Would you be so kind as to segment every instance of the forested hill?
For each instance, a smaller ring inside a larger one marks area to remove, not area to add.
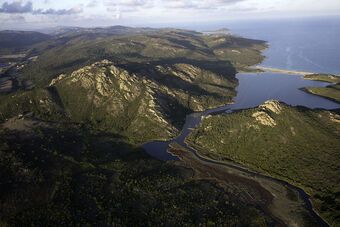
[[[10,79],[14,82],[12,92],[1,97],[0,111],[2,120],[15,116],[30,113],[42,120],[84,123],[99,130],[124,135],[135,143],[156,139],[166,139],[176,136],[180,130],[187,113],[215,107],[230,103],[235,94],[237,83],[235,76],[236,71],[251,70],[247,67],[258,63],[264,58],[260,53],[266,46],[264,41],[253,40],[226,34],[215,34],[209,35],[187,30],[135,28],[116,26],[107,28],[81,29],[68,32],[32,46],[27,50],[26,55],[16,68],[9,69],[8,76],[14,71],[21,76]],[[28,91],[27,84],[35,88]]]
[[[14,40],[5,35],[1,40],[13,41],[13,48],[1,48],[0,59],[4,66],[1,70],[0,83],[0,226],[166,226],[205,225],[262,226],[273,222],[273,218],[256,205],[233,193],[210,177],[202,177],[195,169],[180,167],[173,163],[162,162],[147,155],[140,145],[151,140],[166,140],[178,136],[188,113],[228,104],[236,94],[235,88],[238,83],[235,77],[237,71],[251,70],[248,66],[260,63],[263,58],[261,51],[267,46],[264,41],[252,40],[225,34],[208,35],[192,31],[173,29],[132,28],[117,26],[107,28],[85,29],[65,29],[50,35],[25,32],[9,32],[17,35]],[[18,40],[28,40],[19,49]],[[31,34],[38,38],[28,38]]]

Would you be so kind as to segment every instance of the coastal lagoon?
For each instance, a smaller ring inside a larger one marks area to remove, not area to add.
[[[340,104],[334,102],[321,97],[310,94],[299,90],[304,87],[311,87],[315,86],[322,87],[329,85],[329,83],[317,81],[303,80],[300,75],[271,72],[266,72],[262,73],[240,73],[236,76],[240,85],[236,88],[237,92],[237,96],[233,99],[234,104],[228,105],[222,107],[188,115],[184,126],[180,135],[175,140],[163,142],[156,141],[145,144],[142,147],[151,155],[162,160],[178,160],[178,158],[172,155],[167,152],[170,143],[176,142],[191,152],[202,161],[214,164],[227,166],[238,171],[262,178],[268,181],[277,182],[298,192],[310,213],[321,226],[329,226],[313,211],[309,196],[302,189],[289,184],[283,181],[253,173],[233,165],[214,161],[200,157],[194,150],[187,146],[185,139],[195,127],[199,127],[202,117],[214,112],[222,113],[230,113],[234,110],[251,108],[262,104],[267,100],[275,99],[294,106],[304,106],[310,108],[314,108],[333,109],[340,108]],[[322,25],[323,21],[312,26],[309,22],[299,23],[289,25],[290,21],[286,21],[286,24],[268,24],[266,23],[251,27],[251,24],[246,24],[245,27],[220,26],[215,28],[227,27],[232,28],[232,32],[248,38],[267,40],[270,46],[264,53],[267,57],[260,66],[288,70],[321,73],[326,73],[339,74],[340,70],[340,66],[335,59],[340,59],[340,47],[338,39],[334,39],[339,32],[338,28],[326,28]],[[326,31],[331,40],[323,39]],[[315,31],[315,26],[320,29]]]
[[[235,104],[230,106],[233,109],[242,109],[254,107],[263,104],[265,101],[275,99],[284,102],[293,106],[304,106],[310,108],[316,108],[331,109],[340,108],[340,104],[334,102],[324,98],[310,94],[300,90],[303,87],[324,87],[330,84],[326,82],[314,81],[302,79],[300,75],[285,74],[272,72],[267,72],[263,73],[241,73],[236,76],[239,81],[239,85],[236,89],[237,91],[237,95],[234,99]]]
[[[288,70],[310,72],[327,73],[340,74],[340,64],[337,63],[340,58],[340,42],[338,38],[340,35],[340,21],[336,18],[322,18],[320,19],[282,20],[264,21],[220,22],[222,23],[191,25],[189,26],[182,25],[183,28],[194,29],[200,31],[218,29],[224,27],[229,28],[231,33],[243,36],[247,38],[259,39],[268,41],[269,48],[262,53],[267,57],[260,66]],[[238,95],[233,99],[234,104],[194,114],[188,115],[184,126],[181,135],[173,141],[185,146],[184,140],[194,127],[200,123],[201,117],[215,111],[225,111],[230,112],[233,110],[251,108],[262,104],[267,100],[275,99],[294,106],[304,106],[310,108],[314,108],[333,109],[340,108],[340,104],[334,102],[324,98],[301,91],[300,88],[317,86],[324,87],[331,83],[301,79],[301,75],[288,74],[271,72],[265,72],[263,73],[240,73],[236,76],[239,81],[239,85],[236,89]],[[152,142],[142,146],[150,155],[163,160],[178,160],[166,151],[170,142]]]

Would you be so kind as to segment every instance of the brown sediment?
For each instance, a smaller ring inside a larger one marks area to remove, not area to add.
[[[269,213],[269,206],[272,202],[273,198],[273,195],[259,184],[259,183],[255,181],[234,173],[224,166],[220,166],[212,163],[205,162],[200,160],[191,152],[184,149],[180,149],[176,147],[177,148],[171,148],[168,152],[177,157],[182,161],[182,165],[189,167],[195,170],[198,178],[217,180],[217,181],[221,187],[228,191],[232,191],[241,201],[245,203],[259,206],[265,211]]]
[[[246,204],[258,207],[263,211],[267,218],[275,220],[276,224],[275,226],[318,226],[318,224],[314,218],[306,208],[304,200],[300,197],[298,192],[280,183],[234,169],[230,167],[201,160],[193,153],[177,143],[172,143],[168,152],[182,160],[176,164],[193,169],[197,178],[207,180],[231,194],[233,198]]]

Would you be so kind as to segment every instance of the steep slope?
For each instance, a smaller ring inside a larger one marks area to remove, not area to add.
[[[108,60],[104,60],[78,70],[68,75],[62,74],[57,79],[53,79],[50,85],[55,87],[68,117],[73,121],[90,124],[103,130],[123,134],[139,142],[154,139],[165,139],[170,138],[178,134],[186,114],[190,111],[199,111],[229,102],[232,91],[222,85],[228,85],[228,80],[211,72],[186,64],[176,64],[166,67],[161,66],[151,67],[143,74],[134,74],[116,66]],[[204,74],[205,80],[201,79]]]
[[[264,58],[260,54],[265,45],[263,41],[251,40],[229,35],[207,35],[191,31],[172,29],[137,29],[122,27],[110,27],[105,29],[85,29],[39,44],[32,49],[27,57],[35,56],[35,61],[28,61],[13,69],[24,76],[16,76],[10,79],[17,85],[19,91],[1,96],[0,116],[3,120],[18,115],[30,114],[43,120],[82,123],[96,130],[119,134],[128,137],[132,143],[138,143],[156,139],[168,139],[178,135],[187,113],[212,108],[230,103],[232,99],[236,94],[234,88],[238,85],[235,75],[238,65],[244,70],[250,65],[260,62]],[[31,91],[25,91],[25,87],[19,85],[29,83],[36,88]],[[236,50],[237,59],[233,54]]]
[[[23,115],[29,113],[44,120],[61,121],[67,121],[83,123],[96,129],[125,135],[135,142],[143,142],[153,139],[168,139],[178,134],[187,113],[211,108],[231,102],[231,97],[236,94],[231,88],[232,84],[229,80],[222,76],[189,64],[175,64],[150,66],[136,73],[129,72],[121,67],[117,66],[112,61],[104,60],[75,71],[69,74],[62,74],[51,81],[48,88],[37,88],[31,91],[23,91],[2,96],[3,101],[0,105],[0,117],[4,119],[17,115]]]
[[[232,161],[240,165],[255,171],[288,181],[303,188],[312,195],[313,206],[329,223],[335,226],[339,221],[339,206],[340,202],[339,191],[339,183],[340,139],[340,117],[337,113],[323,110],[311,110],[300,107],[294,107],[275,101],[269,101],[256,108],[239,111],[229,114],[213,116],[208,116],[203,120],[200,128],[193,131],[187,138],[187,142],[198,149],[202,155],[214,159],[226,161]]]
[[[33,48],[30,56],[34,56],[39,55],[37,61],[27,64],[22,71],[25,78],[31,80],[36,84],[40,86],[47,86],[51,80],[62,73],[70,73],[75,70],[98,61],[105,59],[118,63],[130,63],[129,70],[142,66],[147,67],[148,64],[156,65],[160,62],[167,63],[186,63],[194,61],[196,65],[205,64],[214,65],[224,63],[223,73],[234,80],[235,67],[246,70],[247,66],[259,63],[264,57],[260,55],[260,51],[266,47],[265,42],[256,40],[246,39],[230,35],[207,35],[191,31],[173,29],[145,30],[141,30],[135,29],[135,34],[130,31],[133,34],[125,35],[117,35],[109,33],[97,33],[93,31],[71,33],[67,35],[38,45]],[[228,61],[232,63],[228,67]]]
[[[9,226],[35,225],[68,226],[72,225],[129,226],[221,225],[244,226],[263,226],[274,221],[272,217],[252,203],[245,205],[246,200],[240,198],[208,176],[203,177],[193,169],[176,166],[172,163],[155,160],[139,148],[140,144],[150,140],[174,138],[181,130],[186,114],[231,103],[238,82],[235,78],[236,68],[230,61],[235,58],[226,54],[219,56],[213,50],[228,50],[228,46],[209,47],[209,43],[220,37],[211,38],[196,32],[172,29],[165,29],[148,31],[121,27],[113,27],[105,29],[91,29],[68,32],[51,40],[37,44],[29,51],[24,62],[12,66],[11,73],[6,74],[16,85],[16,89],[0,94],[0,219],[0,225]],[[243,49],[240,45],[230,47],[246,59],[256,55],[255,61],[240,61],[239,65],[246,69],[248,64],[257,63],[261,58],[260,49],[266,47],[263,41],[248,40]],[[33,86],[23,86],[27,82]]]

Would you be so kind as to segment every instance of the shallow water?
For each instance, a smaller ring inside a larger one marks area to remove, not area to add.
[[[309,94],[298,89],[300,88],[310,86],[326,86],[330,83],[324,82],[307,80],[301,79],[299,75],[286,74],[269,72],[263,73],[246,73],[238,74],[239,85],[237,88],[237,96],[233,99],[235,104],[228,105],[213,109],[208,110],[198,113],[194,113],[187,116],[185,124],[180,135],[175,139],[171,141],[154,141],[141,146],[151,155],[162,160],[178,160],[178,159],[165,151],[169,148],[168,145],[172,142],[176,142],[182,145],[185,145],[184,140],[195,126],[200,124],[201,117],[213,112],[221,111],[222,110],[229,111],[241,109],[251,108],[262,104],[266,101],[272,99],[278,100],[294,106],[300,105],[310,108],[316,108],[331,109],[340,108],[340,104],[321,97]]]
[[[267,100],[273,99],[281,101],[294,106],[301,105],[310,108],[318,108],[331,109],[340,108],[340,104],[334,102],[324,98],[306,93],[306,92],[299,90],[299,88],[316,86],[323,87],[330,84],[326,82],[314,81],[302,79],[300,75],[284,74],[271,72],[259,73],[261,74],[251,73],[238,74],[237,78],[239,81],[239,85],[237,88],[237,95],[234,100],[235,104],[230,107],[233,109],[241,109],[254,107],[262,104]]]
[[[198,27],[187,27],[195,30],[217,29],[223,27],[231,28],[232,32],[247,37],[258,39],[267,40],[270,46],[264,53],[267,57],[261,66],[298,71],[340,74],[340,65],[338,59],[340,59],[340,43],[338,38],[340,35],[340,20],[332,18],[318,20],[320,21],[308,20],[293,21],[287,20],[261,23],[253,22],[229,23],[229,27],[226,23],[217,24],[209,27],[202,25]],[[340,104],[334,102],[321,97],[309,94],[298,89],[304,87],[322,86],[323,87],[329,85],[329,83],[317,81],[304,80],[297,75],[269,72],[263,73],[243,73],[236,76],[239,81],[239,85],[237,88],[237,95],[234,99],[235,104],[227,105],[222,107],[188,115],[185,124],[181,133],[176,139],[166,142],[153,141],[142,146],[150,155],[162,160],[177,160],[179,159],[166,152],[171,142],[176,142],[192,152],[197,156],[195,151],[186,146],[184,140],[195,126],[200,124],[201,117],[213,112],[222,111],[230,113],[232,110],[250,108],[263,104],[266,100],[275,99],[294,106],[300,105],[310,108],[318,108],[331,109],[340,108]],[[312,216],[323,226],[328,226],[313,210],[307,194],[301,189],[285,182],[257,174],[255,175],[279,182],[299,192]],[[231,165],[226,165],[228,166],[250,174],[256,174]],[[207,160],[198,156],[201,160],[222,165],[227,164]]]

